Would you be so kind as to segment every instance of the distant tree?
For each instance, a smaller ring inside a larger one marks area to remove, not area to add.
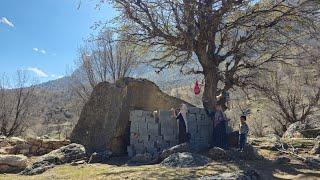
[[[100,82],[108,81],[109,82],[114,82],[119,79],[125,77],[129,76],[132,70],[137,64],[137,58],[136,48],[126,42],[121,41],[122,36],[113,32],[111,29],[105,29],[99,33],[98,36],[94,36],[88,39],[83,47],[79,49],[79,58],[78,62],[79,68],[77,71],[80,76],[73,76],[73,88],[78,95],[82,98],[84,102],[87,100],[90,95],[93,88]]]
[[[316,22],[319,13],[319,6],[316,1],[308,0],[299,1],[247,0],[183,0],[179,1],[167,0],[110,0],[119,11],[121,16],[117,19],[123,32],[128,34],[129,41],[151,51],[150,63],[160,71],[173,65],[180,66],[185,73],[203,74],[205,83],[203,98],[204,107],[210,107],[217,102],[216,96],[236,86],[242,87],[247,85],[254,79],[261,68],[261,65],[283,61],[285,56],[289,59],[297,54],[291,54],[291,46],[298,47],[300,38],[310,31],[315,30]],[[183,69],[191,62],[198,64],[202,67],[198,69]]]
[[[268,109],[270,114],[270,118],[275,120],[271,123],[275,123],[274,129],[279,135],[286,131],[289,125],[299,121],[305,123],[307,123],[309,117],[320,111],[320,73],[319,62],[318,65],[314,64],[307,66],[299,66],[293,67],[289,65],[283,65],[273,72],[265,72],[259,76],[258,81],[255,85],[254,88],[258,91],[262,98],[265,98],[268,103]]]
[[[13,136],[20,135],[27,129],[28,125],[26,121],[28,116],[30,112],[30,106],[34,105],[33,96],[34,90],[34,86],[28,87],[29,80],[26,73],[23,71],[17,71],[17,78],[15,82],[13,89],[8,89],[10,86],[10,81],[7,76],[3,76],[0,82],[0,124],[0,134],[7,136]]]

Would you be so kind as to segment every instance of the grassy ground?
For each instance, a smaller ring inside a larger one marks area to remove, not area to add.
[[[115,166],[103,164],[92,164],[76,166],[66,165],[58,166],[40,175],[32,176],[5,175],[0,175],[0,179],[25,180],[32,179],[36,180],[59,179],[75,179],[79,180],[86,179],[148,179],[191,179],[200,178],[204,176],[211,176],[223,172],[237,171],[239,169],[236,165],[227,163],[216,163],[211,164],[207,166],[195,168],[169,168],[163,167],[159,165],[135,166]]]

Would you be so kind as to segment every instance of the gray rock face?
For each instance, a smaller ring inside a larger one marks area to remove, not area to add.
[[[119,80],[114,84],[103,82],[97,85],[94,89],[89,100],[85,105],[81,113],[80,118],[71,135],[71,141],[84,145],[88,153],[105,151],[107,149],[111,150],[116,155],[125,154],[129,144],[130,130],[129,132],[130,126],[129,119],[131,110],[137,110],[154,111],[160,109],[165,109],[178,108],[184,101],[170,96],[164,93],[153,83],[147,80],[137,80],[130,78],[125,78],[120,80]]]
[[[70,163],[74,161],[83,160],[86,156],[86,152],[84,146],[77,144],[74,143],[69,145],[62,147],[59,149],[53,151],[48,154],[42,156],[34,163],[29,167],[27,167],[23,172],[22,170],[21,174],[26,175],[32,175],[39,174],[44,172],[48,169],[52,168],[56,165],[64,164],[66,163]]]
[[[162,161],[161,164],[161,165],[171,167],[177,167],[184,168],[191,167],[204,166],[211,162],[211,159],[207,157],[197,154],[195,154],[187,152],[182,152],[184,153],[176,153],[171,155],[167,158]]]
[[[230,158],[226,151],[218,147],[213,147],[215,148],[211,148],[208,152],[208,157],[210,157],[212,159],[217,161],[230,160]]]
[[[0,155],[0,173],[16,173],[21,171],[27,167],[27,163],[28,161],[26,156],[20,155]]]
[[[164,160],[165,159],[171,155],[175,153],[188,152],[192,151],[190,149],[190,147],[188,143],[182,143],[184,144],[180,144],[172,147],[163,151],[160,155],[160,160]]]

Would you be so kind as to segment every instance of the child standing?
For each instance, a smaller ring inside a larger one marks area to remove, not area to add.
[[[240,118],[239,133],[239,150],[242,152],[243,151],[247,140],[247,136],[249,131],[249,128],[246,122],[246,116],[241,116]]]

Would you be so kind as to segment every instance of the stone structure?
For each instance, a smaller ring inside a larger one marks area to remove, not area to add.
[[[131,110],[137,110],[154,111],[160,109],[164,109],[179,108],[181,104],[186,102],[174,97],[172,97],[161,91],[153,82],[142,79],[125,78],[118,80],[114,85],[107,82],[99,83],[94,89],[89,100],[85,105],[81,113],[80,118],[71,135],[71,141],[84,145],[88,153],[90,154],[94,152],[102,152],[110,149],[114,155],[118,155],[125,154],[130,136],[129,118]]]
[[[156,112],[144,111],[139,110],[135,110],[130,113],[131,128],[130,129],[130,144],[127,148],[128,154],[131,157],[137,154],[149,153],[154,155],[159,153],[163,150],[169,148],[178,144],[178,124],[176,119],[172,115],[171,111],[164,110],[160,110]],[[213,133],[213,127],[211,119],[206,115],[205,110],[200,108],[193,107],[188,109],[187,117],[188,131],[191,135],[190,144],[191,149],[196,151],[210,147],[212,141]]]
[[[22,154],[28,156],[38,156],[46,154],[54,150],[67,145],[71,143],[69,140],[46,139],[40,138],[31,138],[23,139],[16,137],[12,137],[8,138],[0,138],[0,154]]]

